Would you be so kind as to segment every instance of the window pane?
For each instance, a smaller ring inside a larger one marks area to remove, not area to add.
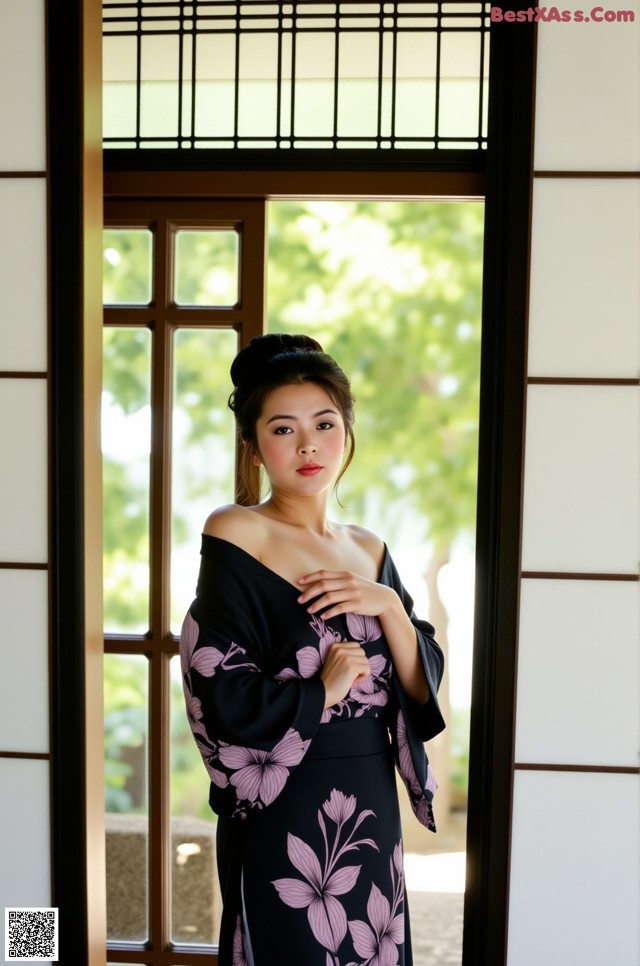
[[[178,632],[186,610],[194,596],[199,558],[200,535],[206,518],[215,507],[234,501],[235,429],[233,415],[226,405],[230,389],[229,369],[237,350],[237,334],[233,329],[180,329],[175,333],[174,354],[172,509],[171,602],[172,628]]]
[[[174,943],[217,943],[218,939],[222,904],[216,865],[216,819],[208,804],[209,778],[187,722],[179,657],[171,659],[171,873],[172,921],[171,938]]]
[[[104,509],[104,616],[106,633],[145,633],[149,625],[149,487],[150,465],[150,371],[151,337],[147,329],[109,327],[104,330],[104,378],[102,418]]]
[[[108,305],[145,305],[150,303],[152,290],[152,251],[153,239],[152,232],[147,229],[106,229],[103,233],[104,264],[103,269],[103,304]]]
[[[239,237],[236,230],[212,230],[199,231],[178,230],[175,237],[175,303],[180,305],[235,306],[238,300],[239,252]]]
[[[148,937],[147,895],[148,867],[148,809],[147,792],[148,696],[148,661],[142,656],[106,654],[104,658],[106,856],[107,888],[107,934],[110,941],[145,941]]]

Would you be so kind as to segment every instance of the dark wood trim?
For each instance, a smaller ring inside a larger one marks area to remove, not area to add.
[[[537,170],[532,173],[534,178],[576,179],[640,179],[640,171],[574,171],[542,170]]]
[[[486,199],[478,491],[476,593],[470,745],[469,794],[467,837],[467,888],[465,893],[463,966],[500,966],[506,961],[515,724],[521,516],[526,359],[535,74],[535,25],[521,24],[518,32],[492,23],[489,93],[489,120]]]
[[[9,759],[15,759],[38,760],[48,761],[52,758],[50,753],[38,753],[24,752],[2,751],[0,749],[0,758]]]
[[[640,575],[636,574],[588,573],[568,572],[521,571],[521,579],[577,580],[604,581],[617,581],[636,582],[640,581]]]
[[[35,179],[40,178],[47,179],[47,171],[0,171],[0,179],[15,179],[26,178]]]
[[[95,944],[101,943],[105,917],[100,901],[104,886],[99,856],[105,852],[99,834],[104,787],[95,785],[96,765],[102,775],[100,734],[93,725],[102,705],[87,690],[87,681],[99,668],[92,647],[92,625],[100,606],[100,583],[91,565],[99,548],[86,507],[95,508],[86,442],[91,435],[95,410],[87,413],[86,399],[98,390],[86,384],[89,323],[87,308],[93,308],[101,273],[100,242],[94,199],[101,196],[100,111],[100,8],[91,0],[46,0],[48,159],[50,435],[50,568],[51,801],[52,904],[60,909],[59,960],[97,966]]]
[[[116,961],[147,966],[153,962],[153,966],[208,966],[216,966],[217,960],[217,947],[211,946],[172,946],[154,953],[138,945],[119,943],[110,943],[108,951],[108,961]]]
[[[29,570],[46,571],[50,568],[48,563],[15,562],[7,561],[0,561],[0,570]]]
[[[120,306],[111,305],[104,309],[104,324],[114,326],[119,329],[136,328],[143,326],[154,326],[158,318],[162,317],[163,321],[178,325],[182,328],[196,328],[200,325],[239,330],[246,313],[241,309],[218,308],[214,306],[168,308],[158,309],[144,305]]]
[[[633,387],[640,386],[640,378],[610,378],[580,377],[569,377],[553,376],[549,377],[533,376],[527,377],[527,385],[554,385],[577,386],[629,386]]]
[[[0,372],[0,379],[48,379],[48,371],[18,371],[4,370]]]
[[[378,199],[482,200],[485,194],[486,179],[483,171],[474,172],[436,171],[427,167],[419,171],[400,169],[382,171],[313,169],[284,171],[270,170],[209,170],[189,172],[187,179],[183,172],[156,170],[145,171],[105,170],[105,198],[110,199],[141,198],[234,198],[247,199],[328,198],[341,200],[368,197]]]
[[[487,151],[476,147],[468,149],[396,148],[383,150],[354,148],[326,149],[309,148],[301,149],[244,148],[237,151],[212,148],[179,149],[171,148],[152,148],[120,149],[107,147],[104,152],[104,173],[123,171],[148,173],[159,172],[188,172],[190,177],[202,172],[237,171],[299,173],[312,170],[327,172],[386,172],[398,170],[449,174],[482,172],[485,168]]]
[[[589,774],[608,775],[640,775],[640,768],[634,765],[629,766],[625,765],[576,765],[544,764],[522,761],[517,761],[513,767],[518,771],[551,771],[584,772]]]
[[[640,767],[634,766],[616,766],[577,764],[560,764],[516,762],[514,766],[515,770],[526,771],[537,771],[579,773],[625,774],[640,775]]]

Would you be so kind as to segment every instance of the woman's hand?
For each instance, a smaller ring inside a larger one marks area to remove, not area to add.
[[[391,588],[348,571],[341,572],[321,570],[305,576],[298,581],[305,588],[297,601],[303,605],[312,600],[306,611],[311,614],[318,613],[321,618],[328,619],[340,614],[351,613],[366,616],[378,617],[391,652],[394,666],[403,687],[414,700],[421,704],[429,700],[429,688],[424,671],[416,637],[416,631],[397,593]],[[354,682],[353,678],[339,695],[337,701],[344,697]],[[336,691],[340,690],[348,677],[347,672],[344,680]]]
[[[368,660],[362,646],[356,642],[347,641],[332,644],[329,648],[320,676],[325,688],[325,709],[335,705],[345,697],[353,685],[367,677],[370,673],[370,668]]]
[[[299,583],[303,585],[303,592],[297,601],[302,605],[313,599],[313,604],[307,607],[308,613],[313,614],[320,612],[319,616],[326,620],[343,613],[352,613],[364,616],[380,616],[393,606],[393,598],[397,596],[393,589],[349,571],[338,571],[320,570],[300,578]]]

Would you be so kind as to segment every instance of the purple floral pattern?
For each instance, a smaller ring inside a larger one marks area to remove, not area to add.
[[[360,964],[348,964],[348,966],[398,966],[399,948],[404,942],[405,925],[404,912],[404,878],[401,842],[395,846],[393,857],[390,861],[391,889],[392,895],[391,902],[381,891],[376,884],[372,882],[367,907],[368,923],[361,920],[353,920],[348,923],[355,951],[363,958],[364,962]]]
[[[309,624],[318,637],[318,647],[308,645],[298,649],[295,654],[298,670],[286,666],[274,676],[278,680],[308,679],[320,673],[331,645],[348,639],[357,641],[363,645],[379,640],[383,634],[378,618],[347,613],[346,621],[350,637],[344,638],[321,618],[314,616]],[[336,719],[362,716],[366,714],[377,717],[388,703],[391,677],[391,663],[382,653],[368,656],[371,672],[369,676],[352,687],[347,696],[334,706],[323,711],[321,725]]]
[[[232,956],[232,966],[250,966],[246,952],[245,939],[240,916],[237,916],[236,922],[236,926],[233,939]]]
[[[361,810],[352,823],[357,803],[355,796],[348,796],[334,788],[329,798],[318,811],[318,821],[324,843],[324,854],[322,863],[311,847],[300,838],[290,833],[287,838],[287,852],[291,863],[303,878],[284,878],[272,881],[281,899],[292,908],[301,909],[306,908],[309,925],[316,940],[331,953],[336,954],[347,933],[348,925],[345,909],[337,897],[350,892],[355,886],[361,869],[361,865],[337,865],[348,852],[367,846],[379,850],[372,838],[353,838],[363,821],[375,814],[369,809]],[[333,823],[328,828],[325,816]]]
[[[228,744],[220,742],[218,755],[221,762],[231,773],[230,782],[235,787],[238,800],[245,801],[251,806],[261,806],[271,804],[284,787],[291,767],[298,765],[306,753],[310,740],[303,741],[298,732],[290,728],[282,739],[269,751]]]
[[[281,899],[293,909],[306,909],[309,926],[314,937],[326,950],[326,966],[399,966],[399,947],[403,946],[405,931],[404,906],[404,874],[401,842],[397,843],[389,862],[391,882],[390,897],[385,896],[376,883],[371,882],[366,910],[368,922],[361,919],[348,920],[344,906],[337,897],[345,895],[355,889],[362,865],[337,865],[347,852],[357,851],[365,845],[379,851],[376,842],[371,838],[353,839],[357,829],[367,818],[376,818],[371,809],[361,809],[353,822],[358,800],[334,788],[317,815],[324,844],[322,861],[309,845],[290,832],[287,838],[287,851],[290,861],[303,878],[283,878],[272,881]],[[346,962],[338,955],[348,933],[354,950],[363,960]]]
[[[234,745],[213,739],[208,735],[203,719],[202,701],[192,693],[191,671],[195,670],[204,677],[212,677],[218,672],[243,668],[259,673],[258,667],[252,662],[239,660],[247,652],[233,641],[225,654],[213,646],[204,646],[196,650],[199,633],[198,624],[188,611],[183,624],[180,642],[180,655],[187,714],[195,740],[212,783],[221,790],[231,786],[235,789],[237,805],[234,815],[245,815],[248,808],[261,808],[272,803],[285,785],[291,769],[300,763],[311,741],[304,741],[296,730],[289,728],[280,741],[269,750]]]
[[[402,711],[398,709],[397,726],[397,767],[407,789],[412,808],[419,822],[432,831],[436,832],[436,828],[431,801],[424,795],[427,791],[432,798],[438,786],[431,765],[427,764],[427,776],[424,786],[420,783],[412,759],[405,720]]]

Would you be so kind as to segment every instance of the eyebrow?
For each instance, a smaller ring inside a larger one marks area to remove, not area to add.
[[[296,420],[299,418],[293,415],[283,414],[276,414],[268,419],[266,425],[276,420],[283,419],[292,420]],[[337,415],[337,413],[334,409],[328,408],[317,412],[313,414],[313,418],[317,418],[322,415],[329,414]]]

